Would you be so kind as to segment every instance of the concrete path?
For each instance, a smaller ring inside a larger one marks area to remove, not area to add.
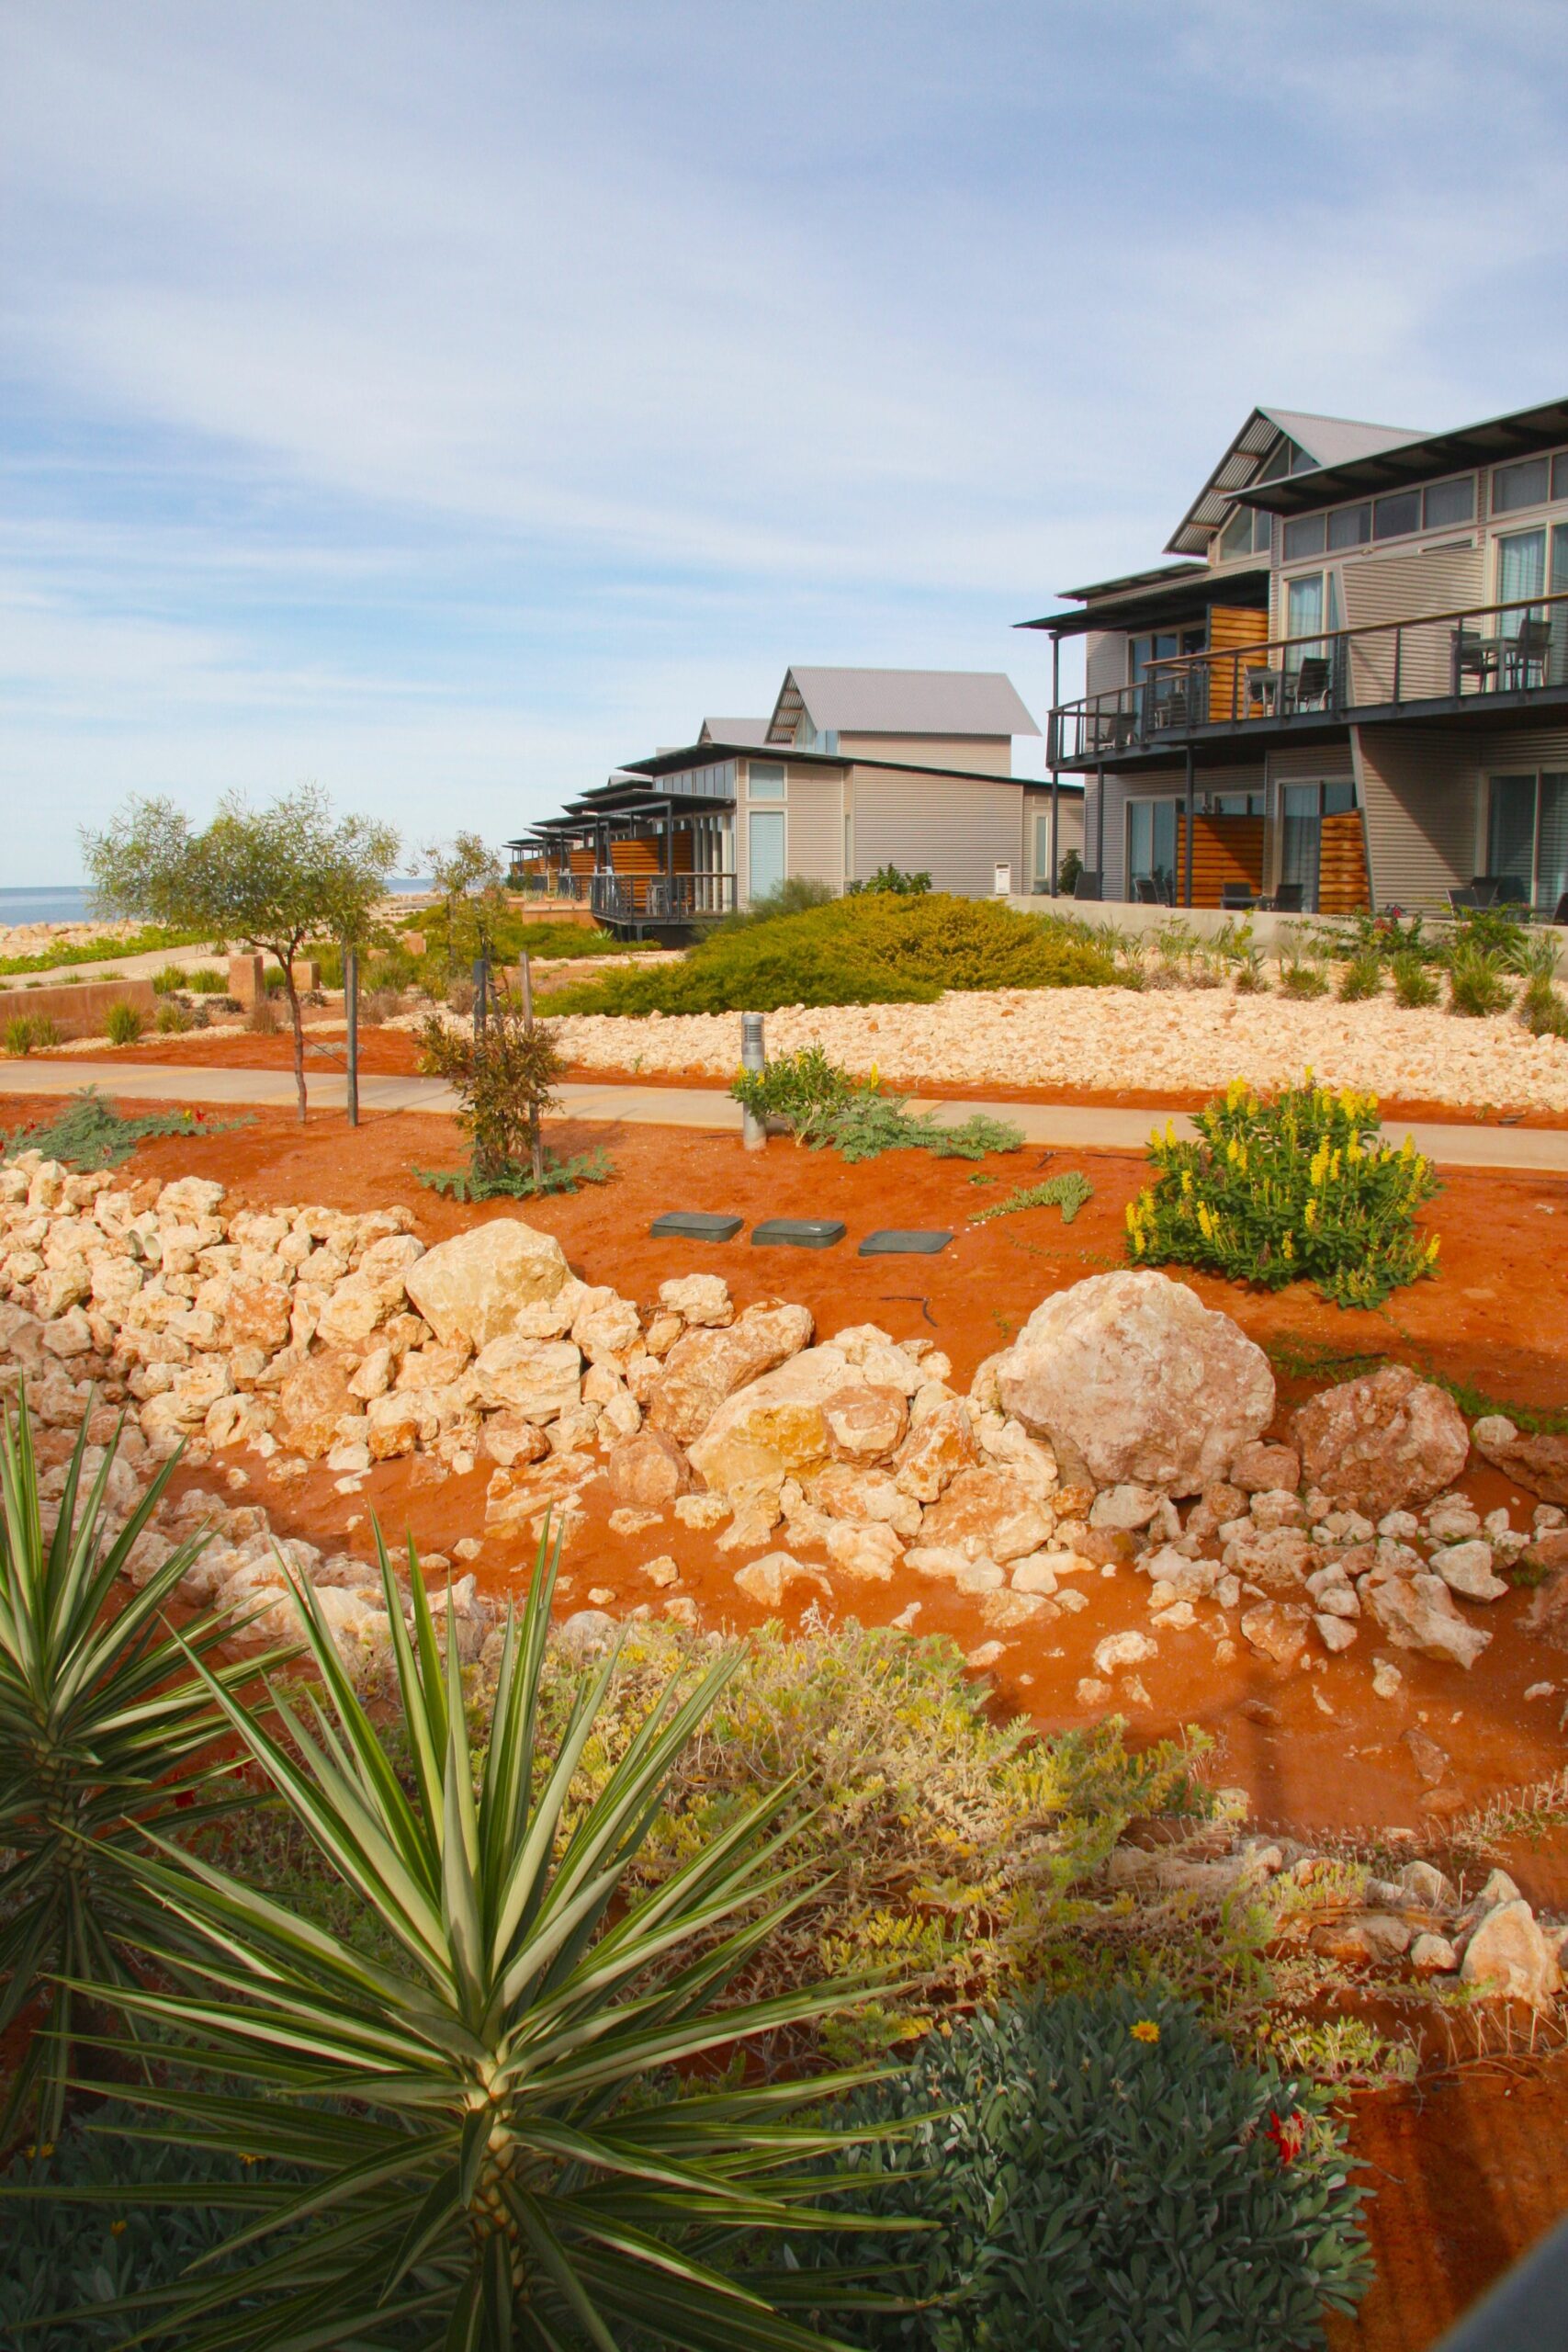
[[[111,978],[152,978],[172,963],[188,974],[199,968],[209,968],[227,975],[228,958],[215,956],[204,947],[157,950],[118,957],[59,965],[30,973],[0,976],[0,990],[23,991],[33,986],[53,987],[76,977],[88,983]]]
[[[123,1100],[159,1100],[199,1105],[293,1108],[295,1098],[292,1070],[28,1058],[0,1060],[0,1104],[7,1094],[65,1094],[90,1085]],[[1145,1109],[915,1098],[910,1108],[933,1111],[943,1124],[958,1124],[979,1111],[1018,1126],[1028,1143],[1064,1148],[1141,1151],[1152,1129],[1172,1120],[1179,1136],[1193,1134],[1192,1121],[1181,1113]],[[1417,1148],[1439,1165],[1568,1174],[1568,1131],[1469,1124],[1394,1124],[1386,1132],[1399,1144],[1408,1131]],[[676,1126],[739,1134],[740,1108],[715,1089],[570,1084],[560,1089],[564,1114],[577,1120]],[[451,1114],[457,1105],[453,1091],[442,1081],[420,1076],[362,1076],[359,1099],[364,1111]],[[341,1071],[318,1064],[307,1071],[312,1108],[342,1111],[346,1094]]]

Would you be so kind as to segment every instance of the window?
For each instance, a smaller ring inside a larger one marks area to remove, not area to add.
[[[1324,819],[1353,812],[1357,806],[1354,782],[1348,778],[1301,785],[1284,785],[1280,790],[1281,884],[1300,887],[1303,910],[1315,912],[1319,904]]]
[[[1550,772],[1491,776],[1489,783],[1487,873],[1515,884],[1519,897],[1551,915],[1568,887],[1568,773]]]
[[[1493,469],[1492,480],[1492,504],[1494,513],[1506,513],[1545,503],[1551,494],[1551,468],[1548,458],[1539,458]]]
[[[1424,493],[1424,526],[1428,529],[1440,528],[1472,520],[1474,513],[1474,478],[1468,476],[1429,486]]]
[[[1326,542],[1326,518],[1320,514],[1301,517],[1286,523],[1283,532],[1283,557],[1287,562],[1325,553]]]
[[[1263,791],[1211,793],[1201,797],[1208,815],[1223,819],[1262,817],[1265,813],[1266,798]]]
[[[1553,502],[1568,499],[1568,453],[1559,454],[1552,461],[1551,492]]]
[[[785,770],[783,763],[751,761],[749,770],[749,797],[753,800],[783,800],[785,796]]]
[[[1168,905],[1175,902],[1178,831],[1177,802],[1170,800],[1133,800],[1127,804],[1127,843],[1129,888],[1134,898],[1151,898]]]
[[[1371,534],[1371,512],[1370,504],[1364,503],[1337,510],[1328,516],[1328,547],[1332,550],[1360,546],[1370,540]]]
[[[1377,500],[1373,509],[1373,537],[1379,540],[1415,532],[1421,527],[1421,494],[1417,490],[1389,494]]]
[[[1239,506],[1233,513],[1221,533],[1218,551],[1222,558],[1228,560],[1258,553],[1268,554],[1271,547],[1271,517],[1263,512]]]
[[[1547,537],[1544,528],[1505,536],[1497,541],[1497,604],[1518,605],[1522,601],[1540,594],[1544,591]],[[1514,637],[1526,619],[1539,617],[1520,608],[1499,616],[1502,632]]]
[[[749,899],[753,903],[775,891],[785,879],[785,817],[783,811],[752,810],[749,819]]]
[[[1207,624],[1197,624],[1183,628],[1134,636],[1129,639],[1129,684],[1135,685],[1141,684],[1150,663],[1203,651],[1207,644]]]

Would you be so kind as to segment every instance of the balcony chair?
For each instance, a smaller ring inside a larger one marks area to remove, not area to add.
[[[1190,696],[1187,687],[1183,686],[1169,691],[1160,699],[1154,701],[1149,715],[1151,726],[1157,731],[1187,727],[1189,718]]]
[[[1279,707],[1281,673],[1264,665],[1252,664],[1244,673],[1245,700],[1243,716],[1247,718],[1275,716]]]
[[[1280,913],[1299,913],[1303,911],[1304,885],[1300,882],[1283,882],[1279,885],[1271,896],[1258,899],[1258,910]]]
[[[1166,903],[1154,878],[1147,876],[1140,876],[1134,878],[1134,903],[1155,906]]]
[[[1310,708],[1324,709],[1327,707],[1332,667],[1327,657],[1304,657],[1295,675],[1291,696],[1291,707],[1298,712]]]
[[[1099,871],[1080,868],[1075,881],[1073,894],[1074,899],[1099,901],[1101,898],[1101,876]]]
[[[1469,629],[1461,623],[1452,637],[1453,662],[1453,690],[1456,695],[1462,695],[1465,678],[1473,678],[1483,693],[1496,679],[1499,662],[1500,640]]]
[[[1526,616],[1516,634],[1505,640],[1502,650],[1505,683],[1511,689],[1528,688],[1545,684],[1547,662],[1551,648],[1551,621],[1542,617]]]
[[[1557,900],[1555,909],[1550,920],[1554,926],[1568,927],[1568,890],[1565,890]]]
[[[1450,910],[1456,914],[1479,910],[1484,902],[1477,888],[1474,884],[1460,888],[1450,888],[1447,893]]]
[[[1224,883],[1221,891],[1221,910],[1229,912],[1252,910],[1258,902],[1249,884],[1242,883]]]

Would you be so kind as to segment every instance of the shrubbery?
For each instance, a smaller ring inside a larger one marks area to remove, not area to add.
[[[1395,1289],[1434,1271],[1439,1244],[1418,1230],[1415,1213],[1439,1187],[1429,1165],[1408,1141],[1398,1152],[1382,1142],[1376,1098],[1306,1085],[1269,1099],[1238,1080],[1197,1115],[1199,1140],[1179,1141],[1171,1128],[1150,1142],[1149,1157],[1159,1174],[1126,1208],[1128,1250],[1137,1264],[1185,1263],[1273,1289],[1302,1278],[1313,1282],[1325,1298],[1344,1307],[1378,1306]]]
[[[141,1037],[145,1024],[142,1013],[134,1006],[123,1001],[109,1006],[105,1020],[105,1035],[111,1045],[118,1046],[135,1043]]]
[[[682,963],[615,973],[552,996],[553,1013],[691,1013],[896,1001],[933,1001],[947,990],[1115,985],[1119,977],[1112,956],[1066,919],[1021,914],[999,902],[937,894],[906,897],[865,893],[765,922],[726,926],[696,944]]]
[[[18,1130],[8,1136],[0,1130],[0,1158],[12,1158],[23,1150],[35,1149],[80,1171],[88,1172],[122,1166],[141,1141],[169,1136],[213,1136],[250,1124],[248,1115],[227,1121],[209,1120],[203,1113],[187,1110],[128,1117],[90,1086],[72,1095],[60,1112],[31,1128]]]
[[[1288,2352],[1322,2344],[1321,2309],[1352,2310],[1370,2281],[1371,2267],[1357,2222],[1361,2193],[1348,2184],[1343,2140],[1316,2089],[1235,2058],[1188,2008],[1159,1995],[1125,1989],[1090,1998],[1031,1999],[927,2035],[908,2073],[845,2105],[847,2126],[902,2125],[898,2136],[852,2146],[845,2156],[862,2207],[886,2217],[887,2235],[829,2240],[830,2254],[844,2263],[889,2261],[919,2308],[849,2323],[855,2341],[900,2352]]]
[[[4,1034],[5,1051],[10,1055],[22,1057],[59,1043],[58,1024],[49,1016],[20,1013],[12,1016],[6,1022]]]
[[[885,1092],[875,1073],[862,1080],[831,1062],[818,1045],[773,1061],[761,1072],[740,1070],[728,1091],[759,1119],[786,1123],[800,1143],[837,1149],[846,1161],[858,1162],[898,1148],[921,1148],[941,1158],[981,1159],[990,1153],[1020,1148],[1023,1139],[1020,1129],[978,1113],[958,1125],[942,1125],[931,1113],[911,1117],[904,1106],[908,1098]]]
[[[470,1159],[467,1171],[416,1170],[421,1182],[463,1201],[480,1201],[498,1196],[523,1197],[575,1190],[580,1182],[604,1182],[615,1171],[604,1153],[597,1150],[561,1162],[544,1149],[541,1119],[558,1105],[556,1091],[564,1065],[547,1026],[532,1022],[504,990],[496,992],[481,1034],[450,1028],[438,1015],[428,1016],[420,1032],[422,1069],[447,1079],[459,1097],[457,1123],[470,1137]]]

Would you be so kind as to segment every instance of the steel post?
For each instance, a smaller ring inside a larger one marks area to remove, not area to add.
[[[745,1012],[742,1017],[741,1067],[745,1070],[759,1073],[765,1071],[767,1064],[764,1038],[763,1015],[759,1012]],[[750,1152],[763,1149],[767,1139],[765,1124],[749,1107],[743,1110],[742,1141],[744,1148]]]

